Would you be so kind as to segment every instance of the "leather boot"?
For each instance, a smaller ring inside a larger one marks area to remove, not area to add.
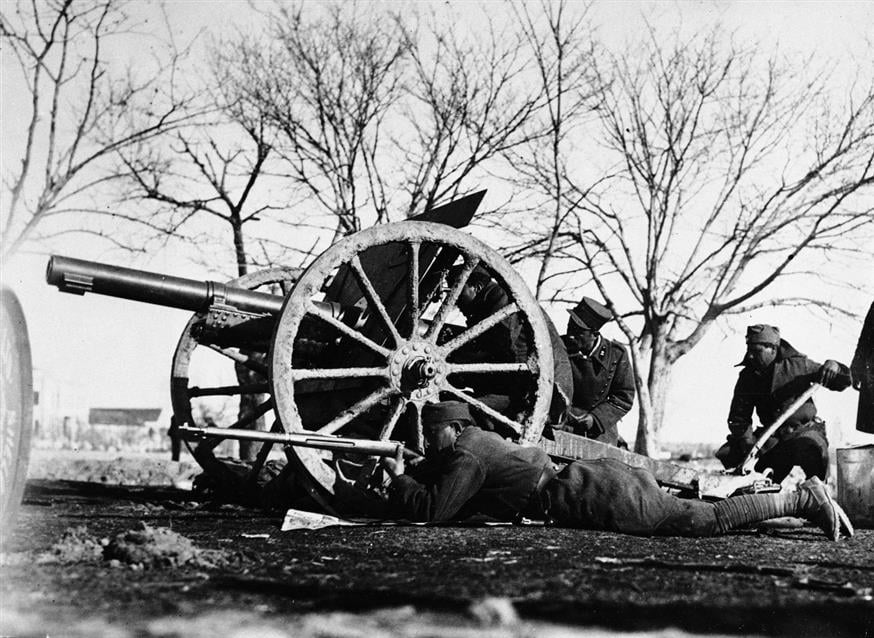
[[[829,494],[823,481],[817,477],[813,477],[798,485],[798,515],[807,519],[819,526],[833,542],[840,538],[842,532],[851,538],[855,532],[848,517],[839,504],[834,501]]]

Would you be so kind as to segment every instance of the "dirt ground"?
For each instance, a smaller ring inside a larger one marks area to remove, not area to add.
[[[280,531],[281,516],[200,500],[187,489],[196,466],[132,459],[80,463],[73,481],[64,460],[36,459],[21,511],[2,558],[0,570],[0,634],[7,636],[265,636],[592,636],[611,635],[681,636],[685,635],[874,636],[874,530],[859,530],[855,538],[835,544],[809,526],[745,531],[714,539],[640,538],[616,534],[529,526],[337,526],[314,530]]]

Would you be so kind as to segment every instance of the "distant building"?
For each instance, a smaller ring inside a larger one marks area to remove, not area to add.
[[[128,426],[145,427],[156,424],[163,410],[159,408],[91,408],[89,411],[88,421],[90,425],[95,426],[101,425],[112,426]]]
[[[33,372],[34,394],[34,440],[36,446],[55,447],[70,439],[72,431],[80,423],[86,421],[87,409],[82,403],[83,392],[76,383],[58,378],[35,367]]]
[[[163,410],[159,408],[89,408],[87,425],[79,428],[74,439],[83,449],[88,449],[141,452],[167,450],[170,442],[167,432],[168,423],[161,427],[159,421]]]

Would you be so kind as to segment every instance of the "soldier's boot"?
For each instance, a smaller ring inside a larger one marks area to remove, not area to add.
[[[799,515],[818,525],[832,541],[837,541],[842,533],[851,538],[854,534],[854,530],[850,520],[840,505],[833,500],[827,490],[825,483],[819,477],[812,477],[799,485],[798,493],[798,501]]]
[[[787,492],[745,495],[728,498],[715,504],[715,512],[718,531],[723,533],[735,529],[774,518],[789,516],[802,517],[818,525],[832,541],[837,541],[842,531],[849,536],[853,535],[852,525],[840,506],[829,495],[823,482],[818,478],[814,477],[802,483],[797,491]]]

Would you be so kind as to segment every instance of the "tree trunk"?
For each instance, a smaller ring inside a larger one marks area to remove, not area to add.
[[[653,331],[651,346],[648,358],[646,383],[641,383],[643,368],[642,362],[647,360],[643,354],[638,353],[635,372],[638,395],[639,415],[637,434],[634,451],[651,457],[660,454],[660,442],[659,437],[662,426],[668,392],[671,380],[671,362],[669,357],[667,340],[660,326],[656,326]]]
[[[644,372],[647,368],[646,363],[651,355],[647,348],[640,349],[640,344],[632,342],[630,349],[636,392],[636,400],[638,408],[638,425],[634,447],[636,453],[651,456],[653,451],[650,444],[654,440],[652,408],[648,386],[644,377]]]
[[[248,265],[243,233],[242,224],[239,220],[238,214],[234,224],[232,221],[233,235],[233,240],[237,265],[237,275],[242,276],[248,274]]]
[[[639,413],[637,433],[635,438],[634,451],[639,454],[647,456],[653,456],[656,451],[653,447],[653,442],[656,438],[653,428],[653,411],[648,389],[646,385],[643,385],[637,396]]]
[[[232,215],[233,240],[237,265],[238,276],[248,275],[248,266],[242,224],[239,219],[239,215]],[[243,419],[254,413],[262,402],[266,401],[269,396],[262,394],[252,394],[248,395],[241,395],[239,400],[238,419]],[[240,440],[238,444],[239,458],[244,461],[254,461],[261,447],[262,443]],[[262,381],[260,375],[240,364],[235,364],[235,371],[238,384],[242,386]],[[263,431],[267,429],[264,417],[259,417],[248,429]]]
[[[671,381],[671,365],[664,353],[658,355],[654,354],[650,364],[650,377],[648,383],[649,396],[652,410],[651,415],[652,421],[650,446],[652,455],[660,453],[660,434],[663,426],[666,403]]]

